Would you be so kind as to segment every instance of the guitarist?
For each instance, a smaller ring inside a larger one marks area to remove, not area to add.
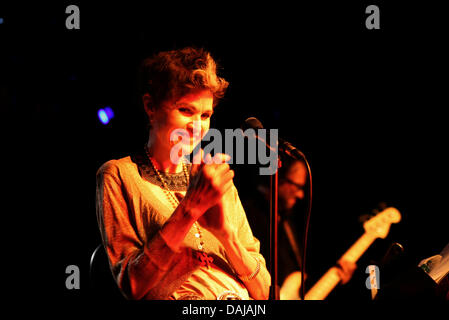
[[[278,226],[278,279],[281,290],[280,289],[281,300],[293,300],[299,298],[300,278],[300,272],[302,256],[301,238],[297,228],[304,225],[302,212],[305,212],[306,207],[304,199],[305,195],[304,189],[307,182],[307,172],[305,164],[301,161],[296,160],[284,159],[279,170],[278,193],[278,211],[280,220]],[[270,224],[269,201],[270,197],[269,190],[269,180],[260,180],[253,194],[252,192],[243,203],[248,220],[255,236],[261,243],[261,253],[267,259],[269,259],[270,240],[269,236]],[[356,268],[355,264],[344,261],[339,261],[337,265],[339,268],[342,284],[347,283],[351,278]],[[266,178],[266,176],[262,176],[261,179]]]

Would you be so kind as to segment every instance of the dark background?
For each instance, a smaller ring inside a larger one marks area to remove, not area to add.
[[[403,217],[401,223],[392,227],[386,240],[377,240],[362,258],[353,282],[329,299],[371,299],[364,285],[366,265],[381,259],[390,243],[400,241],[412,264],[440,252],[447,242],[446,207],[448,170],[446,164],[447,130],[444,110],[447,106],[447,34],[443,29],[443,11],[437,6],[400,0],[394,4],[376,1],[381,13],[381,30],[365,29],[365,2],[341,3],[330,2],[294,4],[256,2],[250,5],[198,3],[136,6],[127,2],[96,4],[81,2],[48,5],[19,3],[13,7],[4,5],[0,13],[1,56],[0,87],[1,116],[5,151],[4,177],[10,178],[4,201],[11,206],[5,212],[5,226],[12,235],[8,235],[6,249],[15,259],[17,275],[11,276],[19,293],[49,288],[49,298],[73,299],[87,296],[89,290],[88,271],[90,255],[100,241],[95,212],[95,172],[104,161],[126,156],[144,143],[147,134],[137,92],[136,72],[141,60],[154,52],[192,45],[206,47],[218,61],[221,75],[231,83],[227,94],[216,110],[213,126],[220,129],[240,127],[241,122],[251,115],[259,118],[266,128],[279,128],[279,134],[304,152],[310,163],[313,175],[313,207],[309,235],[307,270],[312,278],[319,278],[364,231],[359,217],[370,212],[383,202],[399,209]],[[237,174],[235,182],[243,198],[254,185],[255,177],[247,166],[233,166]],[[81,268],[81,291],[65,289],[65,267],[73,263]],[[67,30],[65,9],[68,4],[80,5],[81,30]],[[107,126],[98,122],[97,109],[110,105],[116,117]]]

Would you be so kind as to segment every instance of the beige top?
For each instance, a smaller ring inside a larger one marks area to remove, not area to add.
[[[202,227],[202,237],[206,253],[214,259],[210,268],[202,265],[196,255],[198,251],[198,238],[194,237],[197,230],[193,227],[186,236],[181,250],[175,253],[166,243],[158,232],[174,210],[143,153],[132,156],[106,162],[101,166],[97,173],[97,217],[104,245],[108,254],[111,270],[122,293],[129,299],[187,299],[191,294],[204,299],[215,299],[225,291],[233,291],[248,300],[248,292],[233,270],[227,259],[223,245],[207,230]],[[233,187],[234,201],[225,204],[225,210],[229,211],[230,222],[238,229],[238,237],[250,254],[261,261],[261,267],[266,269],[264,257],[259,253],[260,244],[252,233],[235,187]],[[187,186],[179,183],[180,174],[165,174],[165,179],[170,180],[169,189],[185,192]],[[147,282],[148,291],[142,296],[135,293],[136,283]]]

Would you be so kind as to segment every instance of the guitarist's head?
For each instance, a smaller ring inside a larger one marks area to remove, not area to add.
[[[280,211],[288,211],[294,207],[298,200],[302,200],[305,196],[304,190],[307,180],[307,170],[306,165],[302,161],[286,159],[282,161],[282,165],[279,171],[279,185],[278,183],[279,207]]]

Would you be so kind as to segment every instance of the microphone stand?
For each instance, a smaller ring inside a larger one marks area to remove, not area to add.
[[[269,295],[270,300],[280,300],[280,290],[278,284],[278,220],[278,170],[276,172],[270,176],[270,243],[270,270],[271,278],[270,297]],[[278,156],[278,169],[281,167],[281,162]]]
[[[278,181],[278,170],[270,176],[270,263],[271,285],[269,298],[272,300],[279,300],[278,273],[278,267],[277,263],[278,253],[277,247],[278,241]],[[306,222],[304,236],[304,240],[303,257],[301,263],[302,267],[301,274],[301,291],[300,295],[303,300],[304,298],[304,280],[306,253],[307,239],[312,199],[312,178],[309,164],[304,154],[289,143],[289,142],[279,138],[278,141],[278,150],[297,160],[303,159],[307,167],[307,171],[309,175],[309,188],[310,192],[309,199],[309,206],[306,218]],[[251,117],[245,120],[244,128],[263,129],[263,127],[259,120],[253,117]],[[263,139],[261,139],[254,133],[253,138],[257,139],[271,149],[270,145]],[[281,161],[278,155],[278,168],[281,168]]]

